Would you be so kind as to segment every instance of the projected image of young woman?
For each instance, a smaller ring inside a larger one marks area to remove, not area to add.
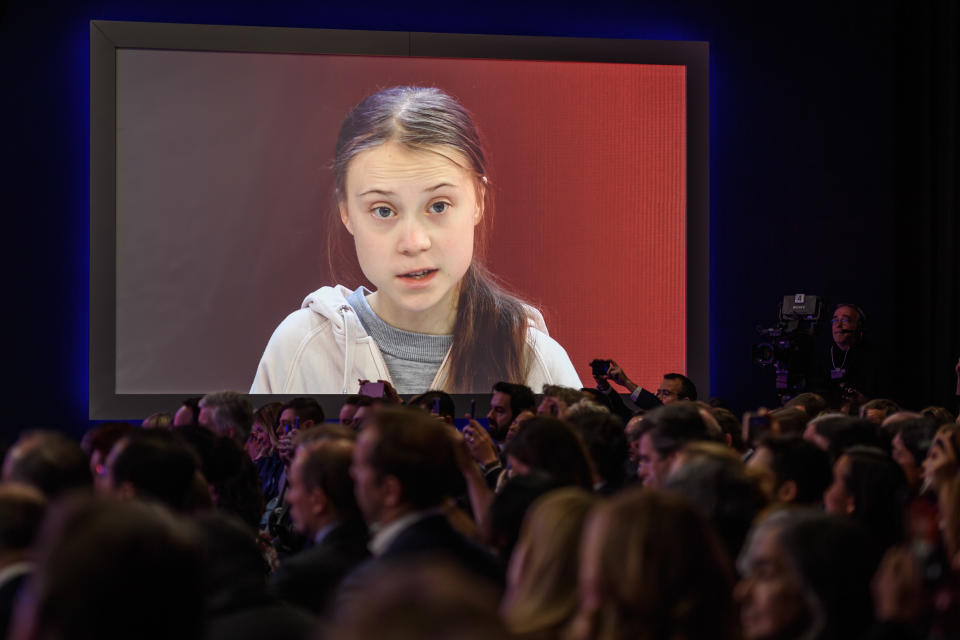
[[[259,365],[250,393],[356,393],[359,379],[391,381],[400,393],[419,393],[431,388],[453,392],[488,392],[495,381],[522,382],[536,390],[546,383],[580,387],[580,381],[564,349],[548,335],[540,312],[501,290],[473,257],[478,226],[487,214],[489,192],[485,156],[475,124],[465,109],[454,98],[435,88],[395,87],[368,96],[347,115],[338,136],[333,167],[340,220],[353,239],[360,268],[376,290],[324,287],[306,297],[301,309],[288,316],[274,331]]]

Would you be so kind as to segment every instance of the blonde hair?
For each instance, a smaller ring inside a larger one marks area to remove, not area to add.
[[[520,569],[518,579],[509,585],[501,607],[501,613],[508,628],[515,634],[534,634],[557,630],[567,623],[576,611],[577,593],[578,553],[584,521],[597,499],[583,489],[570,487],[553,491],[535,501],[524,519],[519,538],[510,561],[510,573]]]
[[[718,538],[704,517],[691,505],[677,496],[654,490],[628,490],[596,508],[587,521],[581,554],[580,605],[569,631],[569,637],[575,640],[618,640],[627,638],[654,639],[714,640],[733,639],[735,628],[731,598],[733,583],[732,569]],[[585,579],[585,568],[590,574],[589,584]]]

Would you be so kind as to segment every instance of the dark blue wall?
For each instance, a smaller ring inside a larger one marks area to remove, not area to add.
[[[893,341],[890,255],[893,245],[893,36],[896,25],[891,0],[860,9],[790,4],[788,10],[763,3],[731,9],[709,1],[556,3],[537,1],[484,3],[367,1],[363,2],[144,0],[135,3],[83,1],[56,3],[14,0],[5,6],[0,29],[4,124],[2,212],[8,229],[2,260],[5,285],[7,410],[2,425],[8,433],[31,425],[60,426],[78,432],[86,427],[88,335],[88,20],[98,19],[505,34],[610,37],[710,41],[711,74],[711,394],[724,396],[739,410],[770,396],[772,381],[748,361],[756,324],[773,322],[779,296],[800,292],[820,294],[832,300],[855,300],[868,310],[875,339]]]

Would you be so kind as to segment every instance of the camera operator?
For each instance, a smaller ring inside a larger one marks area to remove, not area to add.
[[[821,393],[831,405],[848,413],[857,411],[859,406],[871,398],[881,397],[883,392],[883,360],[873,347],[864,338],[864,326],[866,315],[856,304],[844,303],[835,306],[831,320],[832,343],[819,361],[813,382],[814,391]]]

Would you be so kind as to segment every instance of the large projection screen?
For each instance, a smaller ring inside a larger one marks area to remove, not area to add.
[[[346,112],[368,94],[395,85],[434,86],[456,97],[473,115],[486,145],[492,205],[483,222],[485,264],[507,288],[542,311],[551,336],[565,348],[585,386],[593,386],[589,365],[592,358],[615,358],[639,384],[652,387],[667,370],[687,373],[707,391],[707,49],[704,43],[689,43],[95,22],[91,24],[91,419],[131,418],[170,408],[175,399],[221,389],[247,390],[273,328],[311,292],[325,285],[366,286],[336,212],[330,166],[336,134]],[[328,237],[341,248],[331,269]]]

